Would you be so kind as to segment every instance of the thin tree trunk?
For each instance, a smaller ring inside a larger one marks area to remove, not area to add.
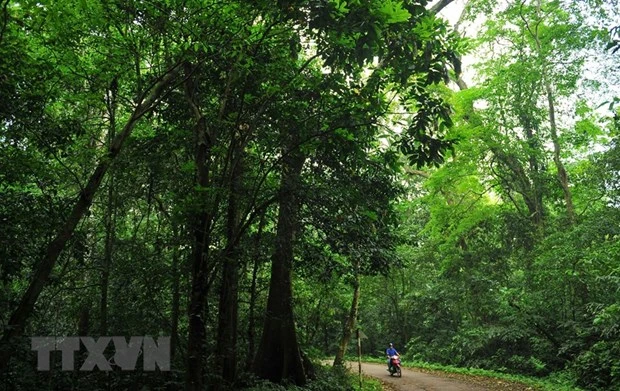
[[[87,302],[83,302],[80,307],[78,318],[78,336],[88,336],[90,329],[90,306]]]
[[[0,45],[2,45],[2,43],[7,26],[9,17],[8,11],[8,7],[10,0],[2,0],[1,5],[2,9],[0,19],[1,17],[0,24]]]
[[[305,157],[298,147],[298,135],[296,130],[287,135],[287,147],[282,160],[282,174],[279,195],[279,210],[274,254],[272,258],[271,274],[269,292],[263,332],[253,367],[255,374],[260,377],[277,383],[287,381],[300,385],[306,384],[307,380],[298,343],[294,321],[292,297],[292,280],[293,244],[296,230],[299,222],[298,213],[299,206],[297,198],[300,185],[300,177]]]
[[[233,135],[232,143],[236,144],[231,147],[233,151],[231,155],[231,175],[229,187],[227,219],[227,243],[225,251],[220,292],[216,354],[223,380],[228,383],[232,383],[236,377],[237,367],[237,340],[238,318],[238,297],[239,263],[238,239],[240,225],[239,194],[241,190],[243,171],[243,143],[239,140],[235,140]],[[218,382],[218,387],[226,385]]]
[[[558,177],[563,193],[566,206],[567,216],[571,225],[575,223],[575,214],[571,191],[569,185],[568,175],[561,159],[561,147],[558,136],[555,109],[554,96],[553,91],[545,65],[542,65],[541,73],[542,81],[544,85],[549,111],[548,115],[550,124],[550,134],[554,149],[554,160],[558,173]],[[539,55],[542,55],[542,44],[540,39],[538,27],[541,23],[536,23],[533,29],[522,14],[521,17],[525,24],[531,36],[534,38]],[[537,0],[537,16],[541,19],[541,1]]]
[[[529,149],[528,153],[529,173],[530,182],[531,182],[529,194],[531,206],[530,211],[531,215],[536,226],[541,226],[544,218],[543,199],[543,193],[541,181],[541,174],[540,165],[538,161],[537,152],[540,151],[540,144],[535,135],[528,120],[523,125],[525,129]]]
[[[528,147],[526,154],[529,166],[529,170],[524,178],[528,182],[523,184],[523,189],[528,188],[527,196],[530,210],[530,215],[534,223],[537,227],[541,227],[544,219],[543,198],[543,192],[541,180],[541,168],[538,155],[542,150],[540,141],[537,136],[539,129],[532,117],[532,107],[536,107],[534,101],[536,94],[533,93],[537,88],[538,83],[528,83],[518,83],[517,89],[518,97],[514,103],[519,121],[525,133]]]
[[[108,300],[109,280],[115,236],[115,192],[114,173],[112,169],[109,174],[107,201],[105,216],[105,236],[104,253],[101,274],[100,288],[101,292],[100,305],[100,325],[99,334],[103,336],[107,335],[108,323]],[[107,107],[109,119],[108,140],[110,146],[116,134],[116,106],[118,86],[117,78],[114,78],[108,91],[107,102]]]
[[[192,252],[192,267],[190,300],[188,312],[189,322],[187,358],[187,377],[186,390],[191,391],[198,391],[203,389],[203,359],[206,339],[205,330],[205,308],[208,290],[208,273],[209,245],[211,241],[210,232],[210,227],[213,217],[209,212],[207,204],[194,216],[193,229],[194,242]],[[185,95],[196,119],[196,123],[194,127],[194,137],[195,145],[194,160],[196,168],[196,184],[203,189],[208,187],[210,183],[210,168],[208,162],[210,155],[213,140],[207,132],[205,118],[202,114],[194,96],[195,85],[189,76],[193,71],[190,64],[185,63],[185,72],[188,76],[185,83]]]
[[[174,82],[178,70],[174,67],[165,74],[158,82],[154,84],[150,92],[135,109],[123,129],[114,139],[107,154],[100,161],[90,178],[87,184],[82,190],[70,214],[58,230],[54,238],[47,247],[43,258],[36,268],[33,277],[18,306],[11,315],[0,343],[0,373],[5,370],[11,355],[12,345],[17,337],[23,334],[27,321],[32,313],[37,300],[47,282],[56,262],[66,243],[71,237],[77,225],[92,203],[94,197],[109,167],[120,152],[125,141],[129,136],[140,118],[155,107],[166,89]]]
[[[189,317],[189,328],[187,358],[187,391],[198,391],[203,389],[203,359],[205,343],[205,322],[204,324],[206,299],[208,291],[208,267],[207,263],[209,250],[207,245],[210,241],[210,235],[208,234],[209,218],[205,213],[199,217],[194,230],[194,246],[192,254],[192,282],[188,315]]]
[[[105,228],[106,229],[103,261],[101,273],[100,290],[101,290],[100,305],[100,323],[99,334],[103,336],[107,335],[108,325],[108,297],[109,279],[112,260],[113,248],[115,240],[114,205],[114,185],[113,176],[111,176],[109,186],[107,207],[105,219],[106,219]]]
[[[550,132],[551,137],[554,149],[554,160],[557,170],[558,179],[562,188],[566,206],[567,216],[571,225],[575,223],[575,212],[572,197],[572,193],[570,189],[567,171],[561,160],[561,148],[557,132],[557,126],[555,116],[555,107],[552,89],[549,82],[545,79],[545,87],[549,110]]]
[[[189,308],[189,328],[187,358],[187,371],[186,390],[191,391],[198,391],[203,389],[204,382],[203,369],[203,362],[206,344],[205,323],[208,293],[210,286],[210,278],[214,265],[209,264],[210,253],[211,235],[219,204],[219,195],[213,199],[201,200],[201,210],[195,214],[193,224],[194,243],[192,254],[192,269],[191,288]],[[211,174],[211,162],[212,148],[217,138],[213,130],[209,133],[206,121],[195,94],[197,87],[190,75],[195,71],[191,64],[186,62],[184,68],[187,75],[185,86],[185,95],[196,121],[194,129],[194,143],[195,147],[194,160],[196,168],[196,186],[201,189],[207,189],[212,185]],[[221,122],[226,112],[227,102],[232,90],[233,72],[230,72],[228,79],[220,104],[217,121]]]
[[[334,360],[333,366],[344,366],[344,357],[354,329],[358,315],[359,304],[360,288],[359,261],[358,261],[355,272],[355,276],[353,297],[349,315],[343,328],[343,332],[339,347]]]
[[[172,256],[171,269],[172,281],[171,285],[172,297],[171,311],[170,330],[170,348],[171,362],[173,360],[180,342],[178,330],[179,329],[180,309],[180,300],[181,296],[180,287],[181,274],[179,262],[181,255],[179,245],[181,238],[179,233],[182,231],[174,222],[172,218],[167,211],[162,201],[154,195],[153,197],[158,206],[159,211],[168,219],[171,225],[173,241],[172,246]]]
[[[263,230],[265,223],[265,215],[263,214],[260,219],[255,241],[254,255],[254,259],[250,292],[248,315],[248,328],[247,332],[248,348],[248,353],[247,357],[246,368],[251,369],[253,365],[255,353],[255,332],[256,314],[255,316],[257,297],[258,299],[257,284],[260,262],[259,264],[260,256],[260,248]]]
[[[178,243],[174,243],[172,258],[171,272],[172,274],[172,297],[171,320],[171,344],[170,348],[171,360],[172,361],[175,355],[179,342],[179,333],[178,333],[180,313],[180,279],[179,260],[180,256]],[[174,238],[179,237],[175,229],[174,231]]]
[[[319,300],[313,313],[309,320],[309,324],[307,338],[304,344],[314,346],[313,343],[321,325],[321,309],[325,295],[321,293]]]
[[[90,309],[91,305],[86,298],[81,304],[79,309],[77,330],[78,332],[77,336],[88,336],[90,331]],[[80,345],[79,354],[82,359],[86,353],[86,348],[82,345]]]

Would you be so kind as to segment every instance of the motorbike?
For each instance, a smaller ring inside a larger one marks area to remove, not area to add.
[[[389,373],[390,371],[390,376],[392,376],[397,375],[395,376],[400,377],[402,376],[401,367],[401,363],[400,358],[396,355],[390,357],[390,366]]]

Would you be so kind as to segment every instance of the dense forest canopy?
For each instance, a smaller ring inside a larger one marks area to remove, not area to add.
[[[486,369],[549,379],[576,389],[618,389],[620,382],[620,131],[619,5],[614,1],[512,0],[427,1],[423,0],[141,0],[21,1],[1,0],[0,7],[0,363],[3,385],[9,389],[257,389],[262,381],[324,389],[317,358],[334,357],[334,367],[343,366],[358,328],[364,332],[363,354],[383,358],[387,343],[395,343],[405,360]],[[121,363],[110,360],[112,371],[77,371],[89,352],[76,344],[75,372],[63,370],[62,356],[53,354],[50,371],[39,371],[31,337],[170,336],[170,371],[145,371],[146,349],[136,371],[120,372]],[[459,19],[453,27],[441,16],[459,6]]]

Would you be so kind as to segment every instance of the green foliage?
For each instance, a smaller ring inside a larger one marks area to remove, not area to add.
[[[334,352],[349,310],[355,276],[361,274],[360,327],[369,338],[361,345],[365,353],[382,357],[386,342],[393,341],[407,359],[559,379],[560,387],[619,388],[620,329],[619,284],[620,161],[617,118],[602,118],[591,95],[580,93],[588,51],[603,50],[601,30],[588,26],[589,1],[580,8],[563,1],[513,2],[496,8],[496,1],[473,0],[467,10],[491,15],[477,39],[461,41],[445,21],[430,13],[424,1],[405,0],[204,1],[105,2],[86,0],[78,2],[4,2],[0,15],[0,323],[5,325],[27,288],[45,250],[77,200],[98,162],[112,163],[89,210],[80,221],[53,270],[24,331],[25,335],[97,335],[104,322],[110,335],[176,335],[172,374],[105,374],[35,373],[26,339],[14,343],[15,355],[6,378],[21,389],[183,387],[189,328],[186,306],[192,295],[192,259],[201,237],[204,241],[204,298],[205,362],[209,382],[221,381],[215,356],[220,305],[227,287],[227,262],[234,261],[238,292],[235,346],[239,368],[251,368],[266,306],[271,257],[276,249],[279,190],[285,160],[298,151],[305,158],[295,196],[300,208],[292,274],[293,302],[300,345],[311,357]],[[140,119],[117,158],[110,160],[109,149],[155,81],[175,63],[183,66],[182,76]],[[453,94],[446,86],[447,78],[459,72],[457,61],[474,44],[480,53],[494,53],[477,66],[481,82],[467,90]],[[310,390],[353,390],[357,379],[320,367]],[[558,182],[558,159],[564,162],[577,218],[568,219],[565,198]],[[251,384],[254,390],[299,389],[261,382],[244,373],[230,387]],[[548,88],[558,109],[557,141],[552,136]],[[299,143],[288,151],[284,141],[293,134]],[[203,237],[194,232],[201,219],[206,220]],[[197,150],[208,149],[200,162]],[[554,156],[554,141],[562,147]]]
[[[589,390],[603,390],[616,389],[620,384],[620,360],[618,359],[620,352],[620,344],[616,341],[611,343],[603,341],[595,344],[588,350],[581,353],[572,364],[571,368],[575,375],[579,386]]]
[[[228,291],[227,278],[234,274],[235,318],[230,324],[240,367],[251,367],[266,302],[270,258],[276,248],[278,191],[288,153],[300,153],[307,162],[300,175],[299,201],[303,226],[295,246],[296,308],[309,325],[300,329],[304,347],[331,348],[340,328],[352,275],[385,273],[395,265],[397,243],[395,202],[403,193],[394,169],[400,159],[399,144],[417,165],[439,164],[451,142],[445,139],[451,124],[445,96],[436,92],[460,43],[443,22],[428,13],[421,1],[340,1],[226,2],[133,1],[116,3],[87,0],[76,2],[3,2],[0,41],[0,159],[0,219],[1,323],[7,325],[52,240],[75,206],[84,198],[85,184],[95,178],[94,200],[80,216],[75,229],[59,234],[69,237],[57,262],[37,280],[47,282],[33,311],[16,310],[30,320],[23,334],[150,335],[173,334],[176,370],[184,371],[191,324],[185,306],[197,296],[202,300],[200,321],[207,334],[203,354],[208,368],[216,368],[217,330],[222,328],[218,305]],[[379,132],[395,123],[388,111],[400,104],[407,105],[407,130],[387,147],[376,140]],[[174,75],[169,90],[151,91],[163,75]],[[332,300],[318,299],[312,286],[329,281],[322,293]],[[51,385],[64,388],[69,375],[50,379]],[[191,295],[199,273],[204,282],[200,295]],[[127,382],[148,386],[137,374],[128,374]],[[297,142],[287,150],[284,141],[293,134]],[[23,356],[12,367],[24,372]],[[103,383],[95,375],[84,382]],[[178,371],[170,381],[178,388]],[[218,382],[219,372],[205,380]],[[329,380],[314,387],[326,390]],[[152,107],[141,106],[155,96]],[[124,379],[113,385],[125,388]]]
[[[372,336],[365,346],[378,355],[384,342],[395,340],[406,358],[461,367],[485,368],[510,374],[524,374],[558,380],[547,389],[612,387],[617,363],[613,358],[617,342],[618,245],[617,146],[612,118],[602,118],[591,99],[576,99],[588,50],[602,50],[600,31],[583,23],[584,11],[568,7],[562,2],[520,2],[496,6],[494,1],[473,1],[471,9],[494,11],[477,43],[481,53],[494,53],[478,69],[482,82],[470,89],[447,95],[455,112],[447,136],[459,142],[441,167],[421,173],[409,170],[421,179],[410,179],[410,196],[397,207],[402,218],[400,230],[407,239],[397,250],[406,268],[368,283],[375,297],[365,300],[360,311],[366,334]],[[572,223],[566,216],[566,201],[558,180],[558,159],[564,162],[577,217]],[[549,90],[554,101],[558,139],[551,137]],[[597,364],[602,372],[588,377],[586,372]],[[554,142],[560,145],[557,158],[551,149]],[[578,38],[585,36],[593,37],[588,43]],[[575,115],[564,116],[566,109]]]

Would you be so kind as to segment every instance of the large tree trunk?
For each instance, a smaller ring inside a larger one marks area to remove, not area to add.
[[[237,140],[233,137],[231,172],[228,196],[227,227],[227,244],[225,250],[220,293],[216,356],[223,380],[227,383],[232,383],[236,377],[237,367],[237,341],[238,319],[238,292],[239,270],[239,255],[238,246],[240,223],[239,194],[241,190],[243,171],[243,145],[241,140]],[[225,384],[218,383],[219,386]]]
[[[359,302],[360,290],[360,286],[359,263],[356,266],[355,276],[353,297],[349,315],[343,328],[343,332],[339,347],[334,360],[333,366],[343,366],[344,362],[343,360],[355,326],[358,315]]]
[[[131,116],[120,133],[114,139],[107,154],[101,159],[86,185],[80,193],[79,197],[67,219],[58,230],[54,238],[47,247],[43,258],[36,268],[33,277],[18,306],[12,314],[6,327],[0,345],[0,374],[6,368],[12,351],[11,345],[15,339],[23,334],[27,321],[31,314],[38,298],[47,282],[60,254],[66,243],[71,237],[77,225],[92,203],[94,197],[109,167],[120,152],[125,141],[129,136],[140,118],[155,107],[167,88],[173,83],[177,74],[176,66],[168,72],[156,83],[152,87],[149,93],[134,110]]]
[[[287,148],[282,159],[282,174],[279,195],[279,210],[274,254],[272,258],[271,274],[268,299],[263,332],[254,364],[254,372],[257,376],[275,382],[289,381],[299,385],[305,384],[307,380],[297,339],[293,311],[291,278],[293,257],[293,243],[298,224],[298,202],[297,198],[299,189],[301,172],[305,157],[298,147],[298,134],[293,131],[287,137]]]

